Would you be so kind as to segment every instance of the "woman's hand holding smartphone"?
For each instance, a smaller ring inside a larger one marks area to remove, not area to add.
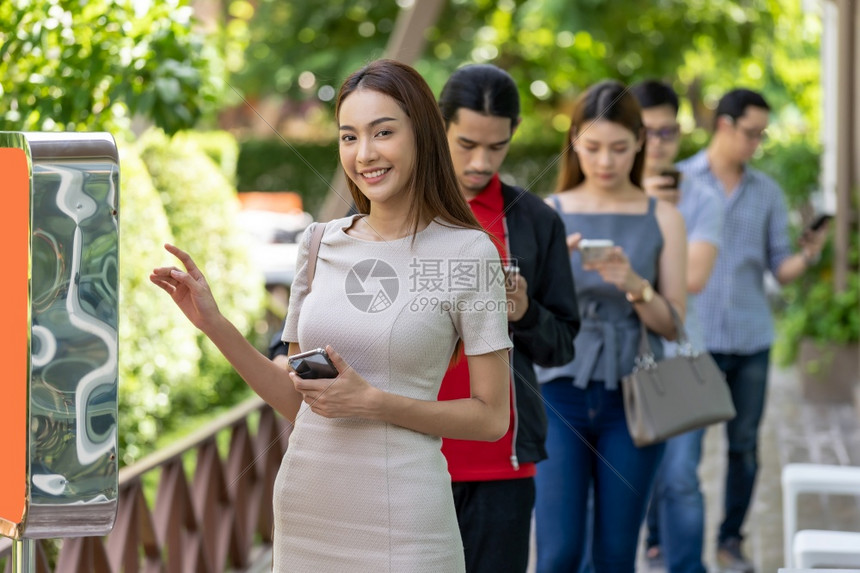
[[[321,348],[311,350],[294,355],[288,357],[289,365],[298,376],[304,379],[337,378],[339,372],[330,359],[325,349]]]
[[[641,286],[643,280],[633,269],[622,247],[616,246],[609,240],[583,240],[578,244],[582,255],[582,264],[585,269],[598,272],[603,280],[614,285],[622,292],[633,292]]]
[[[337,354],[330,345],[324,349],[320,348],[294,355],[288,358],[293,370],[289,374],[296,390],[302,394],[303,400],[314,413],[329,418],[359,417],[373,419],[378,415],[376,408],[379,403],[378,395],[382,392],[370,384]]]
[[[648,195],[675,205],[677,205],[680,199],[679,187],[682,176],[681,172],[673,168],[667,168],[660,171],[659,174],[643,178],[642,185],[643,189]]]
[[[613,240],[603,239],[581,239],[578,244],[578,248],[580,252],[583,265],[591,264],[609,259],[613,252],[614,244]]]

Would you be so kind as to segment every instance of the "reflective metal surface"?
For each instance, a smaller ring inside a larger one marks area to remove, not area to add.
[[[30,340],[28,485],[29,505],[24,519],[23,536],[31,538],[103,535],[112,529],[117,503],[117,402],[118,256],[118,212],[119,166],[115,144],[109,134],[27,134],[32,165],[31,229]]]

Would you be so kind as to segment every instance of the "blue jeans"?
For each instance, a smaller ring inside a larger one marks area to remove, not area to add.
[[[764,409],[767,384],[770,348],[750,355],[713,353],[714,359],[726,377],[738,416],[727,423],[728,465],[725,487],[724,508],[724,521],[720,524],[718,542],[731,538],[742,538],[740,530],[750,505],[758,467],[757,453],[758,429]]]
[[[697,469],[701,458],[702,444],[705,429],[699,429],[669,439],[666,444],[665,453],[656,477],[647,517],[648,532],[647,547],[660,546],[669,573],[706,573],[702,558],[704,531],[704,500],[699,484]]]
[[[593,536],[591,554],[594,573],[634,571],[638,537],[654,477],[664,449],[664,444],[638,448],[633,444],[626,426],[621,390],[608,391],[603,383],[591,382],[585,390],[574,387],[570,378],[559,378],[542,386],[541,390],[548,409],[548,433],[546,442],[549,458],[538,464],[536,509],[537,571],[541,573],[576,573],[585,554],[587,505],[590,485],[594,488]]]

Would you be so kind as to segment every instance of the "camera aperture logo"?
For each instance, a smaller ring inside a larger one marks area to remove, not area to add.
[[[399,281],[396,271],[387,263],[378,259],[365,259],[355,264],[348,273],[345,282],[345,291],[348,299],[353,306],[362,312],[371,313],[378,313],[386,310],[393,304],[397,297],[399,290]]]

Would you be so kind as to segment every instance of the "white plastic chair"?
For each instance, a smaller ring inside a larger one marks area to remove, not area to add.
[[[812,530],[797,531],[797,496],[802,493],[818,493],[852,495],[860,495],[860,467],[817,464],[788,464],[783,467],[781,476],[783,501],[784,549],[785,564],[787,568],[801,566],[798,562],[800,558],[818,561],[819,564],[860,567],[860,533]],[[820,561],[820,557],[828,552],[839,562]],[[842,561],[843,557],[851,563]]]
[[[856,568],[860,567],[860,533],[852,532],[817,530],[801,530],[796,533],[793,539],[793,551],[795,564],[800,568],[837,567]]]

